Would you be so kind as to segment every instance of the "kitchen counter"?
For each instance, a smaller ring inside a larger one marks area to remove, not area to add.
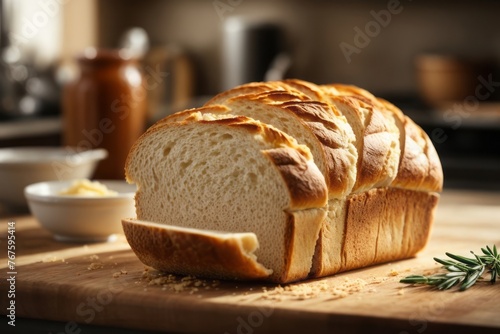
[[[31,117],[9,120],[4,120],[0,121],[0,147],[21,146],[39,146],[43,145],[50,146],[56,146],[61,144],[62,124],[61,116],[47,116],[45,117],[31,118]]]
[[[62,121],[60,117],[53,116],[55,117],[35,118],[14,120],[10,121],[0,122],[0,140],[13,139],[18,138],[39,136],[42,135],[49,135],[60,134],[62,127]]]
[[[500,193],[473,192],[447,190],[442,194],[431,239],[425,250],[415,258],[344,273],[330,277],[283,286],[257,283],[240,283],[167,276],[163,276],[139,262],[121,235],[116,242],[83,245],[57,242],[29,215],[3,217],[0,221],[0,243],[1,247],[0,280],[4,283],[11,275],[7,265],[7,226],[9,221],[15,221],[16,250],[15,266],[15,312],[17,321],[30,319],[45,332],[64,333],[93,332],[89,328],[119,333],[118,329],[128,333],[150,331],[236,333],[299,333],[303,332],[326,333],[352,333],[369,332],[398,333],[498,333],[500,329],[500,281],[495,285],[482,281],[466,292],[433,290],[427,287],[416,287],[399,283],[400,279],[411,274],[430,274],[439,270],[439,265],[433,261],[433,257],[444,258],[447,251],[468,256],[470,250],[478,251],[487,244],[500,246]],[[0,313],[6,313],[9,300],[6,285],[1,284]],[[6,328],[7,318],[3,317],[1,328]]]

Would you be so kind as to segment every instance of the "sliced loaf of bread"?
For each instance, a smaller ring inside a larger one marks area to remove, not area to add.
[[[356,86],[334,84],[321,86],[301,80],[290,80],[246,84],[217,95],[203,107],[174,114],[158,122],[148,130],[131,151],[126,168],[128,180],[139,184],[136,200],[138,220],[124,220],[123,225],[128,237],[152,241],[153,247],[141,240],[141,246],[132,246],[143,262],[165,271],[222,278],[263,279],[284,283],[311,277],[320,277],[365,266],[412,257],[424,247],[428,239],[443,180],[439,157],[425,132],[393,105]],[[196,243],[188,253],[180,246],[186,239]],[[263,168],[255,155],[265,157],[272,167]],[[232,252],[231,261],[221,259],[222,249]],[[189,257],[215,265],[195,266]],[[323,188],[310,185],[323,174]],[[277,170],[271,181],[265,176],[268,170]],[[156,250],[159,243],[167,243],[162,252]],[[200,249],[207,249],[208,260]],[[247,211],[242,203],[250,203]]]

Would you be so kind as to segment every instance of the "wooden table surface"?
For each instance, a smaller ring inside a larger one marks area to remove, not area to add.
[[[433,273],[439,270],[439,265],[433,261],[432,257],[443,257],[446,251],[466,255],[471,250],[479,251],[486,244],[500,246],[500,193],[445,191],[441,198],[431,239],[425,250],[415,258],[349,272],[326,278],[283,286],[254,283],[225,282],[190,278],[161,276],[153,270],[149,270],[136,258],[123,237],[114,242],[83,245],[58,242],[29,215],[3,216],[0,220],[0,296],[0,313],[6,314],[10,300],[15,300],[15,314],[17,319],[41,319],[58,321],[58,333],[86,333],[81,329],[88,325],[109,326],[117,328],[171,332],[250,333],[313,333],[342,333],[377,332],[401,334],[406,333],[500,333],[500,282],[495,285],[482,282],[465,292],[432,290],[427,287],[414,287],[398,283],[402,277],[412,274]],[[8,298],[8,287],[5,283],[10,276],[7,264],[7,226],[9,221],[15,221],[16,251],[15,298]],[[1,329],[10,319],[3,317]]]

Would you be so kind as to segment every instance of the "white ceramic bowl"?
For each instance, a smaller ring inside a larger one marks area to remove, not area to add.
[[[71,186],[74,181],[50,181],[32,184],[25,188],[25,194],[31,211],[43,227],[52,232],[56,240],[71,242],[94,242],[111,241],[116,238],[116,234],[123,234],[121,218],[136,217],[134,198],[136,186],[128,184],[124,181],[99,181],[109,189],[118,192],[117,196],[96,197],[84,196],[60,195],[61,191]]]
[[[0,202],[5,205],[14,210],[21,208],[26,208],[26,201],[23,192],[24,188],[30,184],[43,181],[58,180],[67,180],[85,178],[91,177],[99,161],[107,157],[107,151],[103,149],[98,149],[86,151],[80,153],[63,147],[20,147],[16,148],[6,148],[0,149],[0,178],[2,185],[0,188]]]

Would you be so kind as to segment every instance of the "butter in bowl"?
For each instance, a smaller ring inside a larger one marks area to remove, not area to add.
[[[134,197],[137,186],[128,184],[124,181],[113,180],[91,181],[84,179],[82,180],[52,181],[35,183],[26,187],[24,191],[31,212],[44,228],[51,232],[56,240],[67,242],[103,242],[115,240],[117,235],[123,233],[120,219],[136,216],[135,210]]]

